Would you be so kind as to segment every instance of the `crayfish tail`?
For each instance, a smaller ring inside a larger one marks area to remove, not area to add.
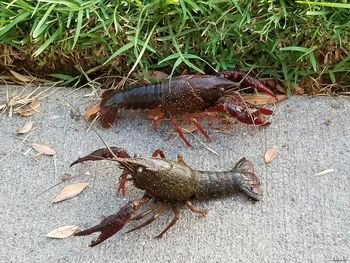
[[[256,175],[254,171],[254,167],[252,162],[244,157],[240,159],[233,169],[234,172],[242,174],[244,179],[243,181],[240,185],[241,190],[247,195],[251,198],[256,201],[260,200],[262,196],[262,192],[260,188],[260,181],[258,177]]]
[[[106,128],[110,127],[112,125],[116,118],[118,110],[116,107],[106,105],[107,101],[115,94],[115,91],[113,90],[108,90],[104,92],[101,97],[102,99],[99,106],[100,106],[100,111],[101,119],[100,121],[103,127]]]

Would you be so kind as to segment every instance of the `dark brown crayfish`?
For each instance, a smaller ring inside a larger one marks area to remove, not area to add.
[[[216,118],[223,115],[232,116],[242,123],[260,126],[267,126],[271,123],[264,120],[261,115],[271,115],[273,111],[244,102],[236,92],[240,81],[247,85],[275,97],[275,94],[264,86],[261,82],[252,75],[238,70],[220,72],[216,75],[185,75],[166,80],[159,83],[142,86],[138,86],[123,90],[111,90],[105,91],[102,95],[102,99],[99,105],[99,113],[101,116],[101,123],[103,127],[107,127],[111,126],[115,119],[119,109],[132,109],[151,110],[150,119],[152,119],[154,128],[158,128],[158,121],[165,117],[170,118],[172,124],[186,145],[191,146],[177,122],[177,119],[181,118],[186,121],[193,123],[208,141],[210,138],[197,119],[201,117]]]
[[[206,199],[233,194],[238,192],[242,192],[253,200],[257,201],[261,199],[260,181],[255,174],[252,162],[243,157],[231,170],[214,172],[197,170],[190,168],[180,155],[177,161],[166,159],[164,154],[161,150],[157,150],[150,158],[144,157],[137,157],[131,158],[126,151],[121,148],[111,146],[110,150],[106,148],[97,150],[84,157],[80,158],[70,165],[90,160],[100,160],[114,157],[120,168],[124,170],[122,174],[119,188],[125,192],[125,182],[130,174],[130,177],[136,187],[146,191],[142,198],[129,202],[121,208],[115,213],[103,219],[101,223],[85,230],[75,233],[75,236],[82,236],[89,235],[96,232],[101,232],[97,239],[91,242],[90,247],[96,246],[116,233],[129,221],[140,220],[150,215],[149,219],[143,223],[127,231],[127,233],[137,230],[151,223],[162,214],[167,208],[171,208],[175,215],[167,227],[156,237],[160,239],[169,228],[173,226],[179,218],[180,214],[178,207],[181,204],[185,204],[192,212],[197,213],[203,216],[207,216],[207,211],[199,209],[193,206],[191,201],[195,199]],[[149,201],[154,201],[154,205],[137,215],[133,216],[133,214]],[[161,158],[156,158],[159,154]]]

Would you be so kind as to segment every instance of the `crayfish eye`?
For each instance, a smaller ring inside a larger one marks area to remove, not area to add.
[[[225,90],[225,88],[221,87],[220,90],[222,92],[226,91]]]

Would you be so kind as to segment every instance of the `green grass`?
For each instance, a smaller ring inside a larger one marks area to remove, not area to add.
[[[216,0],[212,1],[176,0],[129,1],[83,0],[46,0],[34,1],[14,0],[0,2],[0,47],[7,47],[0,57],[0,67],[7,67],[19,60],[32,61],[30,69],[46,73],[55,73],[55,77],[68,80],[70,72],[66,65],[75,65],[78,71],[90,74],[96,71],[109,71],[115,74],[126,75],[134,70],[145,71],[159,69],[176,74],[185,67],[198,72],[238,68],[248,71],[253,68],[264,77],[274,77],[283,79],[290,84],[307,75],[324,76],[336,83],[350,68],[350,4],[346,1],[298,1]]]

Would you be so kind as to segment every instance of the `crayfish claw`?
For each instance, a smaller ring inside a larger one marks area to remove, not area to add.
[[[116,233],[123,228],[125,224],[129,221],[131,216],[135,209],[133,202],[131,202],[122,207],[117,213],[109,216],[102,220],[100,224],[82,231],[76,232],[73,236],[84,236],[89,235],[96,232],[102,232],[97,239],[91,242],[90,247],[96,246]]]
[[[96,161],[100,160],[111,159],[115,156],[116,156],[120,158],[129,158],[130,156],[126,151],[125,149],[118,147],[111,147],[107,148],[102,148],[94,151],[89,154],[89,155],[79,158],[70,165],[70,167],[78,163],[81,163],[87,161]]]
[[[123,206],[117,213],[109,216],[102,220],[100,224],[82,231],[77,232],[73,235],[78,236],[84,236],[89,235],[96,232],[102,232],[97,239],[92,241],[89,246],[92,247],[97,245],[101,243],[112,236],[125,226],[125,224],[130,220],[133,213],[140,208],[143,204],[147,202],[151,199],[150,195],[146,193],[140,200],[132,201]]]
[[[273,111],[269,109],[262,107],[258,109],[259,112],[264,115],[272,115],[273,113]]]
[[[113,235],[121,229],[123,227],[117,228],[109,227],[98,225],[91,228],[75,233],[74,236],[84,236],[89,235],[96,232],[101,232],[101,233],[97,239],[92,241],[91,242],[89,246],[89,247],[93,247],[101,243]]]
[[[247,108],[243,106],[238,106],[231,103],[225,103],[224,106],[227,111],[230,115],[235,117],[239,122],[247,124],[265,127],[270,125],[272,123],[268,121],[266,121],[260,117],[262,113],[263,114],[266,115],[270,115],[270,110],[263,108],[262,109],[264,110],[259,109],[253,112],[249,112]]]
[[[224,71],[219,73],[218,76],[222,78],[228,79],[234,81],[241,81],[245,84],[251,87],[256,89],[261,92],[265,93],[273,97],[277,97],[276,96],[271,90],[266,87],[256,78],[254,74],[250,73],[248,73],[238,70],[227,70],[229,71]]]

